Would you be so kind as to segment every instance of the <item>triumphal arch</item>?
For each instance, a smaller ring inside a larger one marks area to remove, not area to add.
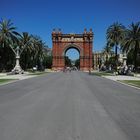
[[[53,60],[53,64],[52,68],[55,70],[59,69],[63,69],[65,66],[65,55],[68,50],[72,48],[76,49],[79,53],[80,57],[80,70],[85,71],[86,71],[92,68],[92,56],[93,38],[93,33],[91,28],[89,31],[86,30],[86,28],[82,34],[72,34],[74,33],[68,34],[63,34],[60,29],[56,30],[55,28],[52,33],[52,39],[53,47],[52,52]]]

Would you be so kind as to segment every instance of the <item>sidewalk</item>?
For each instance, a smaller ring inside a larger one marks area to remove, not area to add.
[[[115,81],[122,80],[140,80],[140,77],[127,76],[123,75],[119,75],[115,76],[101,76],[111,80]]]
[[[28,75],[27,73],[23,74],[9,75],[6,74],[8,73],[0,73],[0,79],[14,79],[21,80],[30,78],[35,77],[37,76],[35,75]]]

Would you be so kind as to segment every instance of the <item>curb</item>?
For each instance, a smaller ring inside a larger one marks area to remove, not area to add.
[[[129,84],[124,83],[120,81],[115,81],[117,82],[130,87],[135,88],[140,90],[140,88]]]
[[[18,79],[12,79],[11,81],[0,84],[0,86],[8,85],[9,84],[14,83],[19,81],[28,79],[36,77],[37,76],[34,76],[30,77],[23,79],[18,78],[20,79],[16,78]],[[4,79],[5,79],[5,78],[4,77]]]
[[[122,81],[114,80],[110,79],[103,76],[100,76],[109,80],[111,80],[124,85],[134,88],[140,90],[140,88],[132,85],[121,82]]]

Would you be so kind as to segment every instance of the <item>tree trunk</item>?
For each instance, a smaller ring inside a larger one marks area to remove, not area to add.
[[[116,66],[116,70],[117,72],[118,63],[117,50],[117,44],[115,47],[115,56]]]
[[[137,45],[135,46],[134,55],[134,66],[136,72],[137,70]]]

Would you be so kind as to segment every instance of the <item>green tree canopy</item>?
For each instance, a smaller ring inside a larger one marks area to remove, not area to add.
[[[11,21],[11,20],[2,19],[0,22],[0,69],[3,70],[11,69],[12,66],[13,68],[14,58],[14,54],[10,45],[10,43],[14,44],[14,43],[18,42],[18,37],[20,37],[20,35],[17,31],[16,33],[16,28]],[[13,59],[10,59],[11,58]]]
[[[125,27],[121,24],[117,22],[115,23],[110,26],[109,27],[107,30],[107,34],[106,32],[107,36],[107,45],[111,47],[115,47],[115,55],[116,63],[116,67],[117,69],[118,60],[117,55],[117,51],[118,45],[120,45],[123,39],[125,34],[124,35],[125,31]]]
[[[128,52],[126,53],[132,52],[134,57],[134,65],[136,70],[137,68],[137,62],[138,54],[140,51],[140,22],[136,22],[138,23],[133,23],[130,25],[128,29],[126,29],[125,34],[124,40],[123,41],[121,45],[122,45],[122,50]]]

